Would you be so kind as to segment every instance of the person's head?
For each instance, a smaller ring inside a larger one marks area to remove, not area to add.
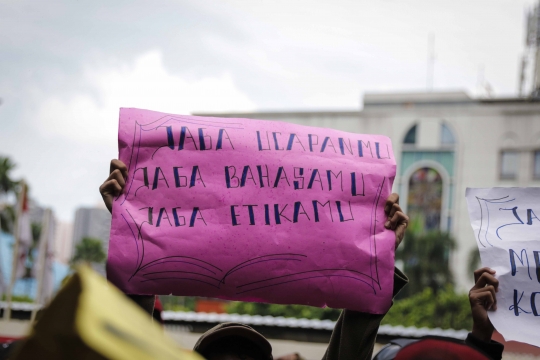
[[[238,323],[224,323],[216,326],[204,333],[194,346],[194,350],[209,360],[272,360],[272,349],[270,344],[266,338],[249,326]]]

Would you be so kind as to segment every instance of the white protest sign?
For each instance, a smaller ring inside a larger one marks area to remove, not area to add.
[[[483,266],[489,267],[496,271],[496,277],[499,281],[499,290],[497,294],[497,311],[489,311],[489,318],[497,330],[508,340],[514,340],[540,346],[540,282],[540,188],[501,188],[479,189],[467,188],[466,195],[471,223],[480,253]]]

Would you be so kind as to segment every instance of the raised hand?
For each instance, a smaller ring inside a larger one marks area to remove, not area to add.
[[[493,311],[497,309],[496,293],[498,290],[499,281],[494,277],[495,271],[487,267],[485,267],[474,271],[475,284],[471,289],[469,293],[469,298],[473,320],[473,325],[472,334],[479,339],[483,341],[490,342],[494,329],[493,325],[489,319],[487,311]]]
[[[393,193],[387,198],[384,210],[387,216],[387,220],[385,223],[385,227],[395,231],[395,248],[397,249],[403,239],[407,227],[409,222],[409,217],[404,213],[399,205],[399,196],[397,193]]]
[[[112,213],[112,205],[115,197],[119,196],[122,193],[125,186],[125,179],[127,178],[128,172],[126,165],[121,161],[116,159],[112,159],[110,165],[110,174],[108,178],[102,184],[99,189],[104,202],[108,210]]]

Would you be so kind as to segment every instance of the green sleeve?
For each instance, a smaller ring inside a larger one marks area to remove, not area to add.
[[[329,345],[325,354],[322,360],[364,360],[370,360],[372,356],[374,346],[379,326],[385,314],[374,314],[343,310],[334,328]],[[393,296],[397,295],[402,288],[408,283],[408,279],[399,269],[395,268],[394,275],[394,285]]]

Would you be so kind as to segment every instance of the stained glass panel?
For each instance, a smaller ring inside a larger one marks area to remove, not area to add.
[[[412,225],[422,231],[440,230],[442,202],[443,184],[440,174],[433,168],[424,167],[414,172],[409,179],[408,206],[408,214],[411,220]]]

